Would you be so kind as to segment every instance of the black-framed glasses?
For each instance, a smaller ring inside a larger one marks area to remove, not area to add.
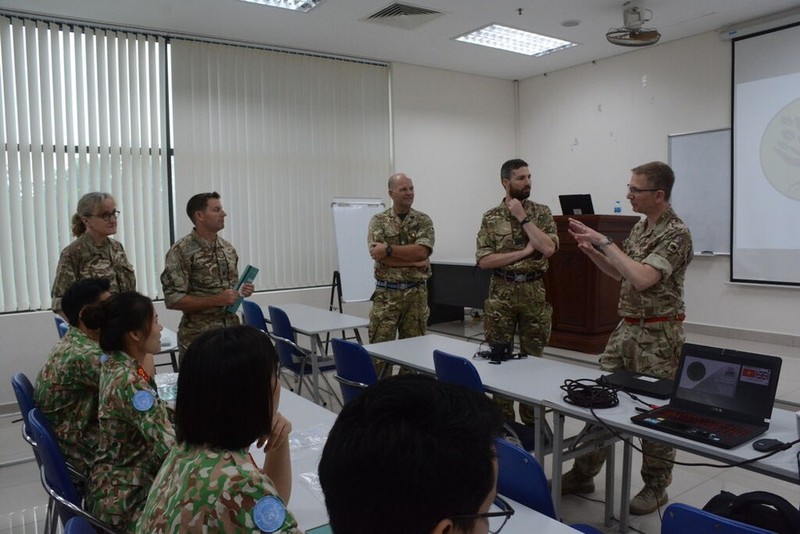
[[[627,186],[629,193],[634,194],[636,194],[644,192],[654,192],[662,190],[663,189],[657,188],[641,189],[628,184]]]
[[[104,212],[98,215],[93,216],[98,217],[107,222],[114,218],[114,219],[118,218],[121,213],[120,211],[115,209],[115,210],[108,212]]]
[[[475,514],[458,515],[450,516],[447,519],[474,519],[487,518],[489,523],[489,534],[498,534],[503,528],[510,518],[515,512],[509,503],[497,495],[492,503],[501,511]]]

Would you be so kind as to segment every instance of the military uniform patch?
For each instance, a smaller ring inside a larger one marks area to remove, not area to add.
[[[265,496],[258,501],[255,506],[253,512],[253,518],[256,525],[261,531],[270,533],[278,531],[282,526],[286,517],[286,509],[282,502],[276,496]]]

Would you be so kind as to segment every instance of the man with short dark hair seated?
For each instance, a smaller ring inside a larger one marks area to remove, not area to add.
[[[49,419],[67,461],[83,474],[87,476],[93,464],[99,441],[98,401],[100,361],[103,351],[98,344],[99,331],[88,328],[81,319],[81,314],[86,306],[102,301],[110,296],[110,281],[104,278],[87,278],[75,282],[66,290],[61,301],[61,308],[70,325],[68,331],[52,350],[39,374],[35,384],[34,399],[41,410]]]
[[[333,532],[337,534],[448,534],[487,533],[489,526],[488,512],[496,496],[497,470],[494,441],[501,434],[503,419],[498,407],[484,395],[422,375],[407,375],[388,378],[377,383],[343,408],[330,432],[319,466],[319,475]],[[497,514],[501,524],[513,511]]]

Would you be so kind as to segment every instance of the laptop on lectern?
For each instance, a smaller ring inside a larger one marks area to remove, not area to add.
[[[568,195],[559,195],[559,199],[563,215],[589,215],[594,214],[593,206],[590,194],[572,194]]]
[[[631,417],[633,423],[718,447],[728,449],[738,446],[768,431],[782,360],[777,357],[719,348],[688,344],[684,344],[669,404],[660,408]]]

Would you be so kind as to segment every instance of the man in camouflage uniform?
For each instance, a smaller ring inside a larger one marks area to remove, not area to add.
[[[168,455],[153,485],[159,492],[150,496],[137,526],[138,532],[159,533],[188,532],[250,532],[259,531],[298,534],[297,522],[278,495],[278,491],[269,477],[256,468],[247,451],[214,449],[205,448],[182,443]],[[258,512],[265,508],[275,512],[270,521]]]
[[[376,289],[372,297],[373,305],[370,313],[369,338],[371,343],[393,340],[398,334],[400,339],[424,335],[429,314],[427,299],[427,281],[431,273],[429,257],[433,250],[435,237],[433,223],[429,216],[412,208],[414,197],[414,186],[410,178],[403,173],[391,175],[388,181],[389,196],[393,200],[391,208],[372,217],[369,224],[368,237],[369,252],[375,263]],[[376,361],[376,368],[380,374],[383,369],[383,362]]]
[[[557,249],[559,244],[555,222],[548,207],[528,200],[531,190],[531,175],[527,163],[520,159],[512,159],[501,165],[500,178],[506,194],[501,203],[484,214],[477,237],[476,261],[481,269],[495,269],[490,282],[489,294],[484,306],[484,329],[486,342],[513,342],[514,331],[518,329],[521,351],[527,355],[540,357],[550,336],[552,309],[545,299],[543,276],[548,267],[548,259]],[[508,420],[514,421],[513,404],[510,399],[495,395]],[[533,407],[520,405],[520,415],[524,423],[534,423]]]
[[[161,278],[166,308],[183,311],[183,315],[178,331],[179,354],[181,359],[191,341],[201,333],[212,328],[239,325],[237,314],[226,311],[225,307],[236,302],[240,294],[234,289],[238,281],[238,256],[233,246],[218,235],[224,227],[225,212],[222,207],[219,193],[213,192],[194,195],[187,204],[187,214],[194,224],[192,232],[175,243],[167,253]],[[248,298],[254,290],[253,284],[247,283],[241,287],[241,295]]]
[[[626,369],[673,380],[685,337],[683,327],[684,311],[683,288],[686,269],[693,256],[692,241],[688,228],[676,215],[669,203],[675,175],[669,165],[659,162],[651,162],[632,169],[628,197],[634,212],[646,215],[633,229],[620,248],[608,238],[574,220],[569,222],[570,233],[576,240],[580,249],[605,273],[621,281],[620,297],[618,309],[622,319],[611,335],[599,362],[604,371]],[[676,455],[674,449],[652,441],[642,440],[644,454],[641,473],[645,486],[630,502],[630,512],[635,515],[651,513],[668,501],[666,489],[672,481],[672,461]],[[598,450],[577,459],[572,470],[563,476],[562,494],[594,492],[593,478],[602,467],[606,451]]]
[[[67,461],[87,478],[94,462],[100,438],[98,419],[98,395],[100,368],[100,358],[103,352],[98,343],[99,331],[90,329],[80,319],[81,312],[85,306],[104,300],[110,296],[108,279],[86,278],[76,282],[64,293],[61,300],[62,310],[71,325],[64,337],[56,344],[38,375],[35,386],[34,399],[37,405],[48,418]]]
[[[143,509],[151,485],[162,463],[176,442],[174,428],[165,402],[158,398],[156,386],[151,377],[147,376],[135,359],[120,350],[107,355],[101,369],[98,418],[102,429],[97,455],[90,479],[90,491],[86,497],[92,514],[123,532],[133,532],[137,520]]]

